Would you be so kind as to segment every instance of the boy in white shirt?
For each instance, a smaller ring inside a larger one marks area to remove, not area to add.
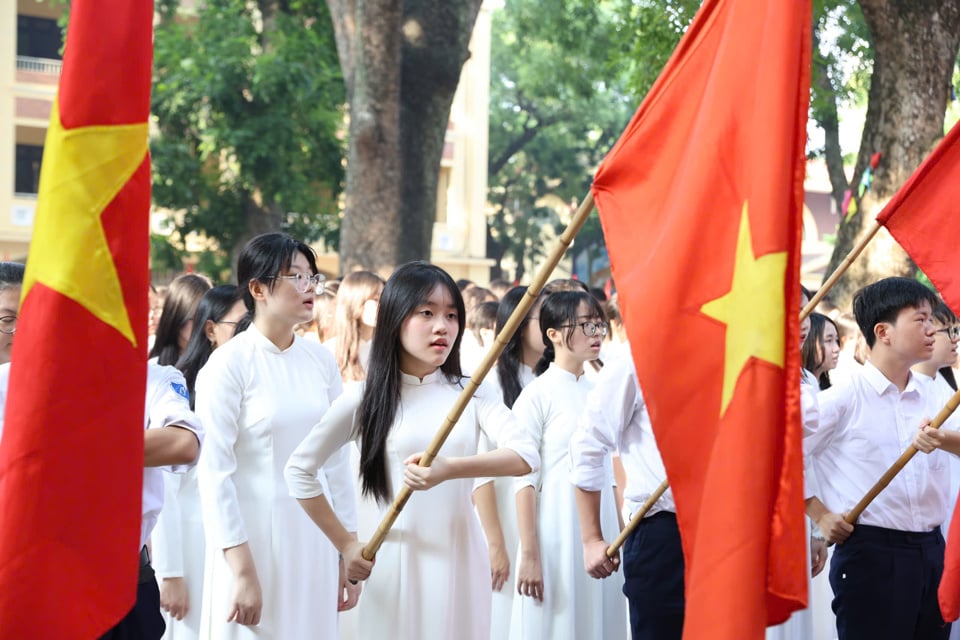
[[[853,297],[854,314],[872,353],[862,369],[846,384],[832,387],[819,395],[819,422],[814,432],[805,434],[805,448],[815,469],[821,495],[807,499],[807,511],[829,541],[839,543],[831,561],[830,578],[840,640],[901,640],[910,638],[935,640],[949,636],[949,626],[943,623],[937,602],[937,589],[943,567],[944,543],[940,528],[947,511],[949,481],[946,454],[934,449],[960,453],[960,439],[955,432],[931,430],[928,419],[940,409],[928,382],[911,373],[910,367],[932,357],[935,332],[931,311],[937,300],[934,293],[913,279],[887,278],[862,289]],[[864,511],[855,526],[844,522],[843,514],[851,510],[911,443],[929,456],[916,456]]]

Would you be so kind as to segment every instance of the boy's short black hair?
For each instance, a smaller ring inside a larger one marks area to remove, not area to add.
[[[933,310],[939,300],[934,292],[916,280],[902,277],[889,277],[866,286],[855,293],[853,300],[853,310],[859,327],[869,347],[873,348],[876,338],[874,327],[881,322],[895,323],[898,315],[905,308],[918,308],[926,301]]]

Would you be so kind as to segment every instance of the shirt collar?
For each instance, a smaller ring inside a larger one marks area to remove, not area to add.
[[[878,396],[882,396],[890,389],[899,394],[899,391],[894,383],[889,380],[869,359],[863,365],[862,373],[863,377],[869,385],[876,392]],[[908,381],[903,393],[915,393],[919,392],[920,379],[911,370],[908,375]]]

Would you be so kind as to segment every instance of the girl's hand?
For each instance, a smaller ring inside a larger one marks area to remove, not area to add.
[[[338,612],[346,611],[353,608],[357,605],[362,588],[361,584],[352,582],[346,577],[346,571],[343,559],[341,558],[339,564],[339,577],[338,604],[337,608]]]
[[[355,541],[347,545],[343,550],[341,554],[343,558],[342,562],[348,581],[355,581],[364,580],[368,578],[372,570],[375,561],[369,561],[362,557],[362,552],[367,543]]]
[[[532,597],[541,602],[543,601],[543,583],[541,563],[539,553],[535,552],[530,553],[523,551],[520,559],[517,582],[517,590],[520,595]]]
[[[239,624],[253,626],[259,624],[263,605],[261,588],[256,573],[241,575],[235,578],[234,590],[229,609],[228,622],[235,622]]]
[[[421,452],[410,456],[403,462],[406,466],[404,474],[404,483],[412,490],[427,490],[446,480],[450,479],[450,464],[445,458],[438,456],[433,459],[430,467],[423,467],[418,464],[425,453]]]
[[[510,576],[510,561],[507,553],[503,546],[499,545],[492,545],[488,547],[491,567],[492,590],[499,593]]]
[[[183,619],[189,611],[189,602],[188,593],[184,578],[180,577],[173,577],[169,578],[162,578],[160,586],[160,602],[161,608],[168,612],[172,618],[179,621]]]

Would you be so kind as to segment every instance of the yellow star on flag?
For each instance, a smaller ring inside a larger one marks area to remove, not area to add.
[[[758,257],[754,256],[748,211],[748,203],[744,202],[738,235],[733,276],[730,292],[701,306],[701,313],[726,324],[724,371],[722,391],[721,416],[724,414],[733,396],[738,378],[752,356],[780,367],[784,367],[785,317],[784,277],[787,263],[787,252],[777,252]]]
[[[124,300],[122,287],[101,220],[103,211],[122,189],[146,157],[148,144],[148,126],[146,122],[127,125],[100,125],[65,129],[60,121],[58,105],[55,101],[47,134],[39,190],[34,232],[24,280],[23,295],[24,300],[34,283],[41,283],[84,306],[97,318],[116,329],[136,346],[136,341]]]

